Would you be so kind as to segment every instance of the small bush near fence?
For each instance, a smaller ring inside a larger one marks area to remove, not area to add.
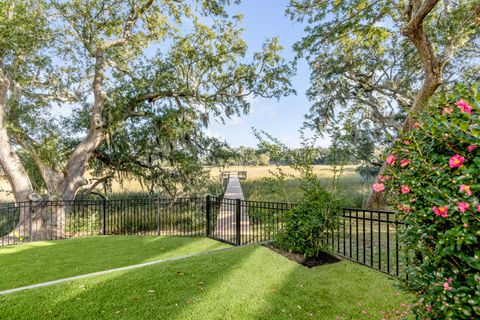
[[[456,93],[438,102],[438,106],[416,124],[413,130],[399,139],[392,153],[387,159],[390,169],[385,177],[374,186],[378,191],[382,190],[385,182],[388,192],[403,214],[406,224],[405,232],[403,232],[404,255],[409,257],[408,269],[409,279],[408,284],[414,292],[420,293],[420,299],[415,308],[416,315],[422,319],[480,319],[480,206],[479,202],[480,190],[480,88],[468,89],[460,88]]]
[[[277,245],[290,252],[299,253],[303,254],[307,258],[317,256],[321,251],[326,252],[330,251],[331,246],[327,239],[328,234],[337,228],[341,211],[340,207],[337,200],[321,187],[317,187],[310,190],[306,193],[304,201],[300,204],[296,206],[287,214],[282,232],[276,238]]]

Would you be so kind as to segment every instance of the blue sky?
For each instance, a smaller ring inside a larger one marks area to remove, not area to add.
[[[311,104],[306,97],[305,93],[309,87],[309,69],[307,63],[303,60],[298,63],[297,74],[292,81],[297,94],[285,97],[278,101],[274,99],[254,99],[251,104],[251,112],[247,115],[226,121],[225,125],[218,123],[211,123],[207,133],[227,141],[232,147],[245,146],[256,146],[257,142],[252,132],[252,127],[266,131],[292,148],[299,146],[298,132],[304,120],[304,116],[308,111]],[[292,48],[293,44],[301,38],[303,34],[304,25],[292,22],[285,14],[289,0],[243,0],[242,4],[231,8],[230,12],[233,14],[240,13],[244,15],[243,26],[245,28],[244,39],[247,43],[250,51],[259,51],[264,41],[270,37],[278,36],[280,44],[285,47],[283,55],[287,60],[293,60],[295,55]],[[325,146],[329,144],[328,139],[320,140],[318,145]]]

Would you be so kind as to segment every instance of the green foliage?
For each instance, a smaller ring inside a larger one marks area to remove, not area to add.
[[[401,212],[407,225],[402,235],[403,245],[408,261],[409,287],[419,293],[421,297],[415,308],[418,316],[423,319],[472,319],[480,317],[480,250],[478,245],[480,236],[480,147],[478,148],[480,137],[480,86],[470,88],[460,86],[454,93],[440,98],[436,101],[428,115],[420,118],[412,131],[400,137],[395,144],[386,177],[382,177],[386,182],[388,194]]]
[[[311,68],[311,86],[307,94],[312,102],[312,107],[307,119],[308,124],[322,132],[330,132],[330,123],[339,124],[349,141],[359,146],[369,141],[377,146],[389,147],[389,134],[396,134],[412,104],[418,87],[423,81],[422,67],[417,50],[409,40],[401,34],[401,29],[405,24],[412,6],[421,6],[425,2],[396,0],[390,1],[341,0],[324,1],[308,0],[291,0],[288,13],[293,20],[301,21],[307,24],[303,38],[294,46],[299,58],[306,58]],[[450,79],[478,80],[479,64],[477,59],[479,46],[478,9],[478,0],[438,2],[424,21],[422,29],[437,55],[445,58],[445,88],[450,85]]]
[[[318,254],[320,251],[327,252],[331,250],[328,245],[327,236],[337,225],[339,216],[341,211],[339,203],[332,195],[319,186],[312,185],[305,193],[305,197],[303,201],[289,212],[285,220],[282,232],[275,238],[276,242],[280,247],[292,252],[304,254],[307,257],[312,257]]]
[[[204,131],[213,119],[222,121],[234,115],[249,113],[251,97],[277,98],[292,93],[290,78],[294,69],[279,55],[282,48],[276,38],[268,39],[257,52],[251,52],[242,38],[241,16],[230,16],[227,12],[228,5],[240,3],[236,0],[154,1],[78,0],[72,1],[8,0],[0,2],[0,71],[10,83],[6,108],[8,135],[15,149],[30,155],[23,160],[35,160],[31,165],[43,165],[62,176],[68,164],[73,151],[90,131],[94,129],[102,133],[96,152],[84,154],[95,174],[107,176],[119,172],[121,177],[138,178],[152,190],[171,194],[201,192],[206,175],[202,163],[223,163],[229,151],[223,142],[206,136]],[[103,81],[97,82],[105,102],[100,103],[93,123],[92,83],[95,77]],[[50,177],[41,176],[47,184]]]
[[[20,150],[16,153],[18,153],[19,157],[24,165],[25,163],[25,168],[30,178],[30,180],[35,190],[45,190],[46,186],[40,171],[38,167],[35,163],[35,161],[31,155],[23,150]]]
[[[230,159],[229,164],[235,165],[236,164],[246,166],[255,166],[259,165],[264,166],[268,166],[270,158],[268,154],[260,149],[257,149],[250,147],[241,146],[234,150],[235,156]]]
[[[368,165],[364,166],[360,166],[356,168],[356,172],[361,176],[364,181],[364,182],[368,182],[374,180],[377,175],[378,175],[380,168],[376,166],[371,166]]]

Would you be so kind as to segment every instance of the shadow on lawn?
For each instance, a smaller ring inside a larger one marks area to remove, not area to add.
[[[408,300],[395,286],[395,280],[376,271],[360,265],[345,260],[339,263],[318,266],[310,268],[297,264],[283,280],[267,298],[267,307],[251,319],[261,320],[284,319],[333,319],[340,320],[345,319],[405,319],[405,315],[409,314]]]
[[[97,237],[50,241],[14,246],[0,249],[0,268],[2,272],[0,276],[0,290],[8,289],[83,274],[155,260],[173,257],[177,253],[184,255],[195,252],[195,245],[202,241],[200,238],[191,238],[140,236],[109,236],[107,237]],[[205,244],[200,251],[208,251],[215,248],[213,240],[211,245]]]
[[[11,319],[184,319],[360,319],[381,319],[380,311],[397,308],[405,297],[397,294],[389,278],[375,271],[350,262],[342,262],[310,269],[271,252],[263,246],[239,248],[133,270],[126,271],[55,286],[0,297],[0,318]]]
[[[84,319],[87,314],[89,318],[101,319],[190,319],[194,317],[198,319],[208,319],[209,310],[221,315],[223,311],[228,312],[228,306],[222,304],[222,300],[213,300],[208,296],[217,292],[233,279],[232,275],[248,262],[250,255],[255,251],[247,248],[238,248],[231,251],[214,253],[178,261],[167,262],[159,265],[124,272],[120,272],[104,277],[95,278],[90,281],[75,282],[75,287],[54,288],[55,292],[42,291],[41,301],[51,301],[37,306],[39,313],[67,319]],[[244,284],[236,282],[228,290],[235,290],[234,286],[240,286]],[[222,259],[226,256],[235,256],[235,259]],[[204,311],[208,314],[203,317]]]

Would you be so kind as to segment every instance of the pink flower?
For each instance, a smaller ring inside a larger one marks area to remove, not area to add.
[[[406,205],[400,204],[398,204],[397,207],[397,209],[403,212],[408,213],[412,212],[412,208]]]
[[[445,206],[441,206],[438,208],[434,206],[433,205],[432,209],[436,215],[440,216],[444,218],[447,218],[448,216],[448,208]]]
[[[457,168],[462,166],[465,160],[466,159],[462,156],[457,154],[453,156],[449,159],[449,164],[450,168]]]
[[[479,146],[475,145],[470,145],[468,148],[468,150],[470,153]]]
[[[403,159],[400,161],[400,165],[402,168],[408,166],[411,162],[411,161],[407,159]]]
[[[477,212],[480,212],[480,204],[478,204],[477,207]]]
[[[391,155],[387,156],[387,157],[386,161],[388,165],[394,165],[396,161],[396,157],[394,155]]]
[[[420,125],[419,122],[416,122],[411,126],[415,129],[419,128]]]
[[[450,291],[452,288],[449,283],[450,282],[445,282],[443,285],[443,287],[445,291]]]
[[[443,114],[449,114],[453,113],[454,109],[451,107],[445,107],[443,110]]]
[[[469,196],[473,195],[472,194],[470,187],[470,186],[463,184],[460,187],[459,192],[464,192]]]
[[[385,176],[383,175],[379,175],[378,178],[379,181],[387,181],[392,179],[392,177],[387,175]]]
[[[372,189],[376,192],[381,192],[385,190],[385,187],[383,183],[375,183],[372,185]]]
[[[466,223],[462,226],[465,228],[468,228],[469,226],[470,225]]]
[[[405,140],[402,142],[406,145],[409,145],[410,143],[410,141],[409,140]]]
[[[468,104],[465,100],[461,99],[456,104],[457,106],[462,112],[470,114],[473,114],[473,107]]]
[[[431,313],[432,311],[432,307],[430,305],[426,305],[426,309],[425,307],[427,313]]]
[[[464,202],[459,202],[458,205],[458,209],[462,212],[464,212],[470,208],[470,205],[468,203]]]
[[[403,194],[407,194],[411,192],[411,188],[409,186],[403,185],[401,187],[401,191]]]

